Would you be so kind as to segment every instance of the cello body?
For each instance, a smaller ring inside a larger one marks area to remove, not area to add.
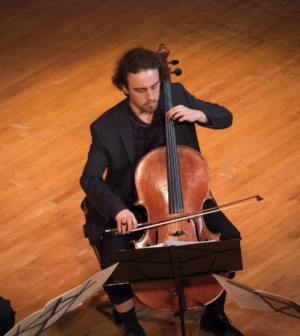
[[[166,147],[160,147],[148,153],[139,163],[136,168],[135,177],[136,189],[138,198],[135,205],[141,205],[146,209],[149,221],[154,221],[163,218],[171,218],[175,215],[169,213],[169,197],[166,158]],[[201,210],[206,198],[210,198],[209,187],[209,169],[207,164],[199,152],[185,146],[177,146],[180,175],[184,206],[184,210],[183,214]],[[213,234],[206,228],[202,215],[196,218],[188,221],[174,221],[174,223],[146,230],[144,234],[139,241],[133,242],[136,248],[141,248],[161,243],[167,240],[177,240],[190,242],[192,241],[219,240],[219,234]],[[178,310],[179,306],[178,299],[175,294],[177,285],[175,281],[163,281],[132,285],[134,292],[138,299],[146,305],[152,308],[167,310]],[[222,288],[212,276],[206,276],[193,278],[184,279],[182,283],[184,289],[186,309],[192,309],[209,303],[216,299],[222,292]]]

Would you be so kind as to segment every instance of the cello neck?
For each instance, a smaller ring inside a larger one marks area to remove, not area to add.
[[[169,210],[169,214],[180,213],[184,211],[182,191],[179,168],[177,146],[176,142],[175,127],[173,119],[169,119],[166,114],[172,107],[171,87],[170,80],[170,75],[168,80],[164,81],[163,83],[165,98],[165,115],[166,137],[166,151],[167,169],[167,173]],[[167,62],[167,59],[170,52],[166,47],[165,44],[159,44],[158,54],[162,57],[163,61],[169,64],[178,64],[178,61]],[[170,71],[169,75],[173,73],[178,77],[181,73],[181,69],[176,68],[174,72]]]
[[[184,211],[182,192],[180,177],[178,158],[176,139],[175,131],[175,127],[173,119],[169,119],[166,114],[172,107],[172,102],[171,93],[170,82],[163,82],[165,98],[165,111],[166,145],[166,150],[168,186],[169,204],[169,213],[172,214],[176,213],[180,213]]]

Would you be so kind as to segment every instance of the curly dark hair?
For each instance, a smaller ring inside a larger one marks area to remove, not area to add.
[[[170,74],[170,70],[166,62],[156,53],[152,51],[142,48],[133,48],[126,52],[119,60],[116,64],[114,74],[112,78],[112,82],[118,89],[122,91],[123,86],[128,87],[127,76],[130,73],[136,74],[142,70],[154,69],[158,69],[159,75],[161,81],[165,81],[169,79]]]

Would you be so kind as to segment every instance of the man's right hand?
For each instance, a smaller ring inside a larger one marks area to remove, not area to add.
[[[137,228],[138,223],[133,213],[127,209],[125,209],[121,211],[116,215],[115,219],[117,222],[117,228],[119,233],[124,234],[128,234],[133,230]]]

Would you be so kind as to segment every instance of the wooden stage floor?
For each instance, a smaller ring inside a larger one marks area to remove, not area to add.
[[[125,97],[113,87],[110,80],[116,59],[128,48],[140,46],[155,50],[164,42],[171,51],[171,57],[179,59],[183,73],[180,80],[190,92],[199,98],[226,106],[235,115],[232,128],[220,131],[197,129],[203,155],[209,164],[211,177],[211,189],[217,201],[221,204],[257,194],[265,198],[264,202],[227,211],[226,214],[241,232],[244,269],[250,271],[237,274],[236,281],[300,302],[300,161],[299,122],[300,106],[300,2],[289,0],[240,1],[194,0],[105,1],[95,0],[44,1],[2,0],[0,4],[0,151],[1,155],[0,264],[0,295],[10,300],[16,314],[17,322],[41,308],[51,299],[77,286],[99,270],[93,251],[82,234],[83,214],[79,206],[84,196],[78,181],[85,163],[90,143],[89,124],[106,110]],[[107,298],[101,290],[82,307],[46,330],[45,335],[99,335],[118,336],[125,332],[112,324]],[[300,328],[299,320],[274,312],[242,309],[228,296],[226,311],[236,327],[248,336],[298,336]],[[179,319],[174,320],[171,313],[161,313],[138,305],[138,314],[148,335],[180,335]],[[200,310],[187,315],[188,335],[206,335],[198,329]]]

